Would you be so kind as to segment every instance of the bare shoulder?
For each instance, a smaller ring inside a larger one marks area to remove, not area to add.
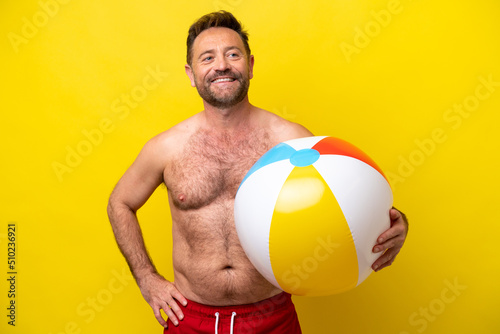
[[[197,114],[177,124],[165,131],[160,133],[149,140],[145,145],[143,150],[145,150],[161,158],[165,162],[177,156],[182,148],[189,138],[199,127],[198,114]]]
[[[266,127],[273,136],[275,141],[280,142],[293,139],[305,137],[313,136],[312,132],[302,125],[285,119],[275,114],[265,110],[259,108],[259,122],[261,122],[262,126]]]

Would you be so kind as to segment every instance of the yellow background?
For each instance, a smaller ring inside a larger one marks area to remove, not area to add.
[[[1,193],[0,198],[0,333],[161,333],[161,328],[133,281],[115,244],[105,211],[109,192],[148,139],[202,109],[202,103],[184,73],[186,35],[189,25],[203,14],[221,8],[231,10],[250,32],[250,45],[255,56],[255,76],[250,86],[250,102],[304,125],[318,135],[332,135],[350,141],[368,153],[392,179],[396,205],[408,215],[411,225],[407,243],[393,266],[369,277],[360,287],[344,294],[327,297],[294,297],[304,333],[500,333],[499,245],[498,174],[500,85],[500,3],[496,0],[458,1],[405,0],[397,1],[282,1],[219,0],[215,1],[110,1],[52,0],[30,1],[6,0],[0,2]],[[170,223],[165,188],[159,188],[139,214],[149,250],[160,272],[172,279]],[[16,327],[7,326],[7,223],[17,222],[18,262]],[[67,153],[78,148],[87,155],[67,165]],[[452,108],[466,103],[470,113],[460,117]],[[84,132],[96,134],[90,146]],[[68,166],[57,174],[53,165]],[[152,82],[150,71],[162,73]],[[485,87],[481,79],[498,83]]]

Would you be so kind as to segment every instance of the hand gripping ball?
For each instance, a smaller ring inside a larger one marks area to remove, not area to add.
[[[316,136],[291,140],[279,144],[263,155],[246,174],[237,192],[234,207],[236,229],[242,246],[251,262],[264,277],[278,288],[295,295],[321,296],[335,294],[352,289],[365,280],[371,273],[371,266],[380,254],[371,253],[377,237],[390,227],[389,211],[392,206],[393,197],[389,183],[379,167],[363,152],[348,142],[336,138]]]

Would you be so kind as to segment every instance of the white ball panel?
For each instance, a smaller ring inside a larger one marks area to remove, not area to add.
[[[311,148],[321,140],[327,137],[325,136],[316,136],[312,137],[307,137],[289,140],[285,142],[287,144],[294,148],[294,149],[298,151],[298,150]]]
[[[283,184],[294,167],[288,160],[281,160],[259,169],[249,176],[240,187],[236,196],[234,207],[235,224],[240,241],[250,260],[263,276],[274,285],[280,288],[276,280],[271,266],[269,250],[269,240],[270,228],[275,205]]]
[[[349,225],[354,241],[357,253],[359,270],[358,285],[370,275],[373,262],[379,257],[380,253],[374,254],[372,250],[378,236],[390,227],[389,211],[392,206],[393,198],[391,189],[387,181],[379,172],[369,165],[357,159],[351,157],[338,155],[322,155],[314,165],[328,184],[336,198]]]

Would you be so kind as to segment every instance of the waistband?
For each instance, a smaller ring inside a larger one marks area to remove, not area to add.
[[[234,311],[238,314],[238,318],[251,317],[257,316],[289,309],[290,307],[295,308],[291,300],[291,295],[285,292],[282,292],[272,297],[255,303],[239,305],[223,306],[217,306],[205,305],[189,300],[186,307],[187,312],[192,313],[190,315],[197,314],[203,317],[213,317],[215,313],[219,312],[219,317],[224,318],[231,318]]]

